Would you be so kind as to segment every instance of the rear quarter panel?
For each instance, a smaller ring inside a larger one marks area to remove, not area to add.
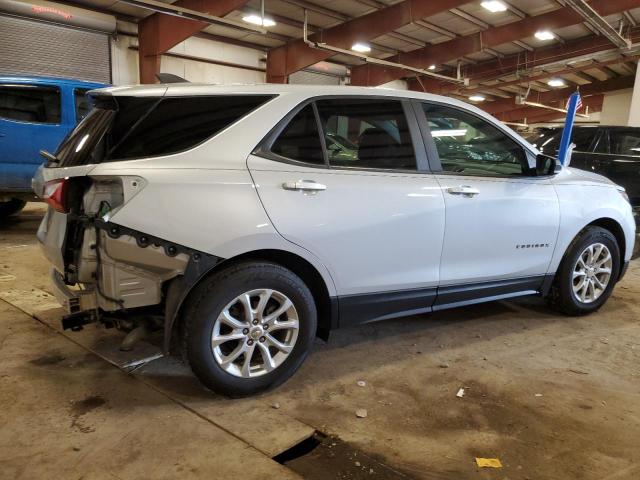
[[[226,259],[258,250],[269,249],[286,251],[301,256],[311,263],[322,275],[331,295],[335,295],[335,287],[326,267],[310,252],[287,241],[277,233],[258,198],[254,184],[247,169],[192,169],[170,168],[144,169],[128,168],[123,161],[117,171],[118,176],[130,176],[144,179],[144,188],[114,213],[111,219],[114,223],[185,246]],[[91,173],[91,177],[110,176],[116,174],[114,166],[119,164],[97,165]]]

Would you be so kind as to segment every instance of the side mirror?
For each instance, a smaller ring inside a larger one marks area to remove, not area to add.
[[[557,173],[558,162],[556,158],[543,154],[539,154],[536,158],[536,175],[539,176],[553,175],[553,174]]]

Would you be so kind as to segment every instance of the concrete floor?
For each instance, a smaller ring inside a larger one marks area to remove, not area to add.
[[[0,228],[0,470],[0,479],[11,478],[278,478],[408,478],[439,479],[640,479],[640,303],[640,261],[636,260],[608,303],[597,314],[580,318],[557,316],[538,298],[488,304],[368,325],[334,332],[328,344],[319,344],[295,377],[273,392],[250,399],[228,400],[204,390],[178,358],[160,358],[138,366],[135,361],[158,356],[159,348],[147,342],[128,355],[116,350],[123,334],[91,326],[80,333],[59,332],[60,312],[48,294],[48,270],[33,238],[42,210],[41,206],[33,205]],[[283,465],[270,459],[317,431],[329,436],[313,452]],[[502,470],[476,468],[474,457],[500,458]],[[367,418],[356,418],[356,409],[367,408]],[[462,399],[455,396],[460,388],[466,389]]]

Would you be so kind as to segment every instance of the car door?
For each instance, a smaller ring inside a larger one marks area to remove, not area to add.
[[[428,311],[435,296],[444,228],[444,201],[437,180],[426,171],[426,155],[409,102],[385,98],[340,97],[322,99],[297,107],[247,161],[260,198],[275,227],[282,236],[317,256],[330,271],[340,298],[341,313],[346,309],[350,322],[392,316],[401,311]],[[330,136],[348,138],[354,148],[353,156],[325,148],[325,132]],[[377,310],[365,307],[377,303]]]
[[[559,208],[556,193],[548,178],[529,175],[529,165],[525,149],[504,129],[477,114],[461,108],[435,103],[422,102],[419,109],[425,116],[421,123],[428,131],[431,155],[435,158],[431,163],[433,169],[439,170],[437,177],[445,199],[446,223],[440,269],[440,289],[437,304],[448,304],[468,301],[476,298],[534,291],[539,288],[550,264],[559,227]]]
[[[63,113],[62,104],[63,93],[58,86],[16,83],[5,83],[0,86],[0,165],[0,188],[12,190],[29,190],[31,179],[37,167],[43,160],[39,154],[40,150],[55,151],[59,143],[70,127]]]

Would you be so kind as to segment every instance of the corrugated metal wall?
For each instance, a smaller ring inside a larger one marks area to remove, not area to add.
[[[53,76],[111,83],[111,71],[109,57],[109,39],[108,35],[9,16],[0,16],[0,74],[11,74]]]

